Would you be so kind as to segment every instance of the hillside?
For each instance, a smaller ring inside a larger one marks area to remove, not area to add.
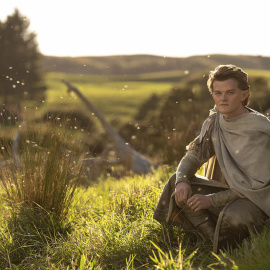
[[[49,71],[69,73],[92,74],[107,75],[132,75],[146,73],[180,70],[186,70],[192,73],[201,70],[207,70],[212,69],[221,64],[234,64],[245,69],[259,69],[270,70],[270,57],[242,55],[210,55],[194,56],[183,58],[164,57],[151,55],[117,55],[119,56],[85,57],[65,57],[43,56],[43,65],[45,70]]]

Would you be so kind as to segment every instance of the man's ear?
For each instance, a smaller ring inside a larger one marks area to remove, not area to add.
[[[248,89],[246,90],[241,90],[241,96],[243,102],[246,98],[248,98],[250,94],[250,90]]]

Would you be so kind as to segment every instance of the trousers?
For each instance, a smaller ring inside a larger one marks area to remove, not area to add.
[[[270,218],[259,208],[256,205],[246,198],[239,198],[226,204],[226,205],[216,208],[212,207],[206,210],[201,210],[197,212],[193,212],[186,204],[180,207],[176,205],[174,196],[176,175],[175,172],[166,183],[163,190],[153,215],[154,219],[161,223],[165,222],[176,226],[180,226],[185,230],[194,230],[200,234],[202,238],[209,237],[213,242],[213,250],[216,254],[219,249],[226,248],[228,244],[235,246],[235,244],[240,243],[245,237],[249,236],[249,231],[255,229],[259,231],[263,224],[270,224]],[[207,179],[196,175],[190,181],[193,194],[200,194],[207,195],[228,189],[227,186],[219,182]]]
[[[238,244],[245,238],[249,236],[251,230],[259,230],[263,223],[268,217],[262,210],[249,200],[246,198],[239,198],[228,203],[227,205],[216,208],[212,207],[195,212],[186,205],[179,209],[188,221],[192,223],[195,228],[208,238],[212,239],[214,252],[216,252],[220,249],[230,246],[234,247]],[[222,188],[207,186],[191,185],[193,195],[194,194],[201,194],[206,195],[221,191]]]

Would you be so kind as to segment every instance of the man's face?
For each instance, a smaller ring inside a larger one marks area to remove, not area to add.
[[[215,102],[217,108],[219,112],[223,114],[226,119],[229,119],[237,116],[241,114],[245,113],[245,108],[242,103],[248,96],[249,94],[249,90],[242,90],[238,88],[238,83],[236,79],[227,79],[229,80],[221,81],[214,81],[213,86],[212,96]]]

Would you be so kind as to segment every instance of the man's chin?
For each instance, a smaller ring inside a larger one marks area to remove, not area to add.
[[[219,106],[221,107],[218,107],[218,111],[223,114],[225,114],[229,112],[229,108],[226,106],[227,107],[223,106]]]

